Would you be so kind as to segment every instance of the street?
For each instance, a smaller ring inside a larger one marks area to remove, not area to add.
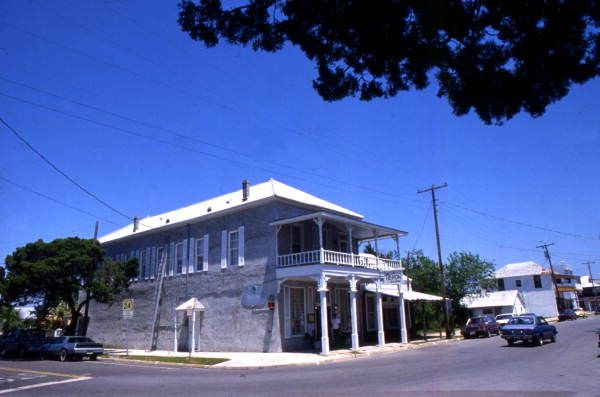
[[[556,324],[559,332],[557,342],[545,344],[541,347],[521,346],[508,347],[500,337],[473,339],[395,353],[364,357],[317,366],[297,366],[270,369],[240,370],[205,369],[110,360],[67,362],[27,360],[7,360],[0,362],[0,392],[23,396],[125,396],[272,395],[360,395],[433,396],[600,396],[600,361],[595,330],[600,329],[600,315],[591,318]]]

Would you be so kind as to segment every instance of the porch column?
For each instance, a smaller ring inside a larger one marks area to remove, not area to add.
[[[351,340],[352,350],[354,351],[358,350],[359,346],[358,328],[357,319],[357,307],[356,302],[357,284],[357,280],[353,274],[349,280],[350,291],[349,292],[350,296],[351,332]]]
[[[328,355],[329,351],[328,323],[327,304],[327,281],[326,277],[322,274],[319,280],[318,290],[320,294],[321,320],[321,349],[322,347],[321,355]]]
[[[195,332],[196,314],[196,310],[194,309],[192,313],[191,322],[192,320],[192,334],[191,347],[191,351],[192,353],[195,352],[196,347],[195,344]]]
[[[280,265],[279,263],[279,259],[278,240],[278,235],[282,227],[281,225],[277,225],[276,228],[275,248],[276,267]]]
[[[376,258],[376,262],[377,270],[380,270],[379,262],[379,258],[378,241],[378,233],[377,229],[374,229],[374,235],[375,241],[374,239]]]
[[[381,280],[377,280],[376,285],[376,312],[377,316],[378,336],[378,346],[382,348],[385,344],[385,340],[383,318],[382,295],[381,291],[382,287],[381,284],[382,284]]]
[[[172,351],[176,352],[178,351],[178,347],[177,332],[177,312],[175,309],[174,320],[174,350]]]
[[[398,284],[399,300],[399,309],[400,331],[400,339],[401,343],[408,343],[406,327],[406,320],[404,298],[402,284],[403,277],[404,273],[404,269],[401,269],[401,276],[400,280]],[[400,236],[398,233],[395,237],[396,248],[398,257],[402,266],[400,251],[400,246],[399,242],[400,240]],[[408,284],[408,277],[407,282]]]
[[[323,238],[323,228],[324,220],[321,218],[316,218],[314,220],[318,227],[319,241],[319,249],[320,263],[324,263],[324,259]]]
[[[353,245],[352,234],[353,228],[352,226],[347,224],[346,226],[348,234],[348,252],[350,255],[351,262],[351,266],[354,266],[354,262]]]

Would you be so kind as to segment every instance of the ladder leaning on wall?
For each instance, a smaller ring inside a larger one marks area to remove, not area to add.
[[[152,336],[151,340],[150,351],[153,351],[157,349],[157,344],[159,331],[160,315],[160,308],[162,297],[163,283],[165,274],[166,266],[166,253],[163,251],[162,255],[159,262],[158,271],[158,278],[156,286],[155,297],[155,303],[153,320],[152,327]]]

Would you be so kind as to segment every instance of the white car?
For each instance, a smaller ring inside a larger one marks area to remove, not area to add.
[[[513,314],[500,314],[495,317],[496,322],[501,326],[503,326],[507,324],[514,316]]]

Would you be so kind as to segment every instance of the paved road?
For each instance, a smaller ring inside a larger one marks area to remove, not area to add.
[[[588,319],[558,324],[558,342],[538,347],[521,346],[509,347],[498,337],[470,340],[371,357],[362,357],[348,361],[315,366],[249,370],[202,369],[121,362],[107,360],[60,363],[52,361],[0,361],[0,393],[23,387],[11,394],[23,396],[150,396],[281,395],[302,396],[307,395],[330,396],[344,395],[431,396],[465,397],[474,396],[600,396],[600,365],[595,330],[600,328],[600,316]]]

